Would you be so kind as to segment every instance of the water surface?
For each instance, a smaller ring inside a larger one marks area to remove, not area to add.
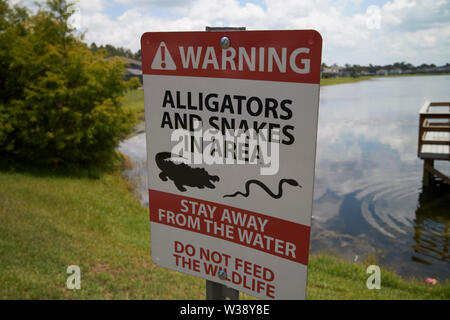
[[[438,182],[427,188],[423,188],[423,161],[417,157],[418,123],[418,111],[425,101],[450,101],[450,76],[382,78],[363,82],[325,87],[321,88],[312,232],[311,251],[315,252],[323,250],[336,251],[351,259],[363,258],[371,253],[376,255],[381,264],[390,267],[405,276],[448,278],[450,274],[448,249],[449,245],[450,201],[450,186]],[[450,167],[448,161],[436,162],[436,167],[449,175]]]

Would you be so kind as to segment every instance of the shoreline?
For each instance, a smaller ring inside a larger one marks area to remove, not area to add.
[[[386,78],[409,77],[414,77],[437,76],[443,76],[450,75],[450,73],[434,74],[429,73],[431,74],[424,73],[426,74],[410,74],[392,75],[380,76],[382,75],[369,76],[347,77],[328,78],[324,78],[320,79],[320,87],[325,86],[341,84],[352,83],[370,80],[377,79]]]

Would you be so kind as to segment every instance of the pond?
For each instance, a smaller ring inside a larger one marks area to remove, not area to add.
[[[419,110],[425,101],[450,101],[450,76],[423,76],[417,77],[387,77],[354,83],[321,87],[320,99],[313,214],[310,253],[329,252],[352,260],[377,259],[379,264],[395,271],[405,277],[433,277],[441,281],[449,278],[450,257],[448,253],[450,242],[450,186],[436,181],[425,188],[422,183],[423,163],[417,156],[418,122]],[[146,159],[145,134],[141,133],[121,143],[119,150],[131,158],[135,167],[126,173],[136,185],[142,204],[149,205],[146,184]],[[440,170],[450,176],[450,161],[438,161],[434,165]]]

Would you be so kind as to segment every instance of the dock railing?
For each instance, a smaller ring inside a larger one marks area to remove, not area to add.
[[[418,148],[418,156],[423,159],[428,158],[435,159],[450,160],[450,102],[426,102],[422,107],[420,111]]]
[[[418,157],[424,160],[424,176],[430,173],[449,183],[450,183],[450,178],[434,168],[434,160],[450,160],[450,102],[426,102],[420,110],[419,121],[418,152]]]

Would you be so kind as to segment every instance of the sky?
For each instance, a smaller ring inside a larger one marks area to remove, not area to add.
[[[450,0],[400,0],[380,1],[358,0],[249,0],[75,0],[76,13],[71,22],[85,34],[84,41],[88,43],[94,42],[98,45],[110,44],[128,48],[135,52],[140,48],[140,37],[144,32],[157,31],[204,31],[206,26],[214,26],[245,27],[250,30],[314,29],[321,33],[323,40],[323,56],[322,61],[328,64],[339,64],[383,65],[403,61],[418,65],[423,63],[441,65],[450,62]],[[33,0],[9,0],[32,7]]]

